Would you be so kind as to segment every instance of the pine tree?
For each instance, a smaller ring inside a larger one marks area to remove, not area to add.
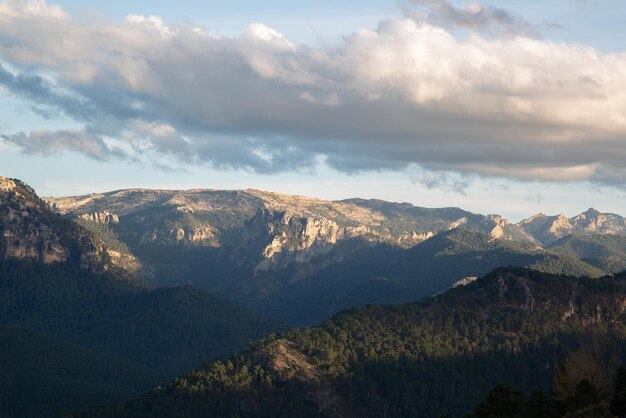
[[[610,405],[610,409],[611,413],[619,417],[626,417],[626,368],[620,366],[617,370],[614,381],[614,391],[611,400]]]

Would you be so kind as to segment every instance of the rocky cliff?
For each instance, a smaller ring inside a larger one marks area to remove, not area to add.
[[[66,221],[51,212],[47,204],[37,196],[32,188],[17,180],[0,177],[0,258],[11,258],[28,259],[46,264],[70,261],[76,261],[83,269],[98,270],[106,269],[108,265],[102,258],[103,249],[92,236],[72,222]]]
[[[107,211],[101,212],[87,213],[79,215],[80,218],[86,220],[104,224],[114,223],[119,223],[119,217],[117,214],[113,214]]]

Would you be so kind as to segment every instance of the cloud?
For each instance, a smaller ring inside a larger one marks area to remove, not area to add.
[[[443,26],[458,27],[489,34],[513,36],[513,35],[538,36],[537,32],[533,25],[526,21],[523,17],[501,8],[486,4],[478,3],[469,3],[461,7],[456,7],[447,0],[411,0],[413,8],[409,10],[412,15],[420,20],[424,19],[434,24]]]
[[[415,184],[419,184],[430,190],[436,189],[458,193],[462,195],[466,195],[466,190],[470,187],[471,181],[465,177],[465,179],[461,178],[457,175],[452,175],[448,173],[440,172],[435,172],[433,173],[423,173],[418,175],[414,175],[411,179],[411,183]]]
[[[80,130],[61,130],[57,131],[39,130],[35,130],[29,134],[21,133],[10,135],[2,135],[1,138],[8,144],[20,147],[25,154],[49,156],[64,150],[69,150],[79,152],[93,159],[101,161],[106,161],[112,158],[125,158],[123,151],[113,146],[108,145],[103,138],[85,132]]]
[[[35,110],[52,118],[69,118],[84,129],[3,134],[4,141],[22,147],[25,152],[47,154],[74,149],[96,159],[117,158],[144,159],[154,165],[199,164],[269,173],[314,170],[317,160],[345,173],[367,170],[403,170],[416,165],[435,172],[449,171],[523,180],[586,181],[620,185],[626,178],[623,162],[626,157],[626,54],[606,54],[586,46],[533,38],[525,20],[485,4],[456,8],[443,1],[428,1],[431,19],[417,20],[411,15],[379,22],[378,27],[354,32],[335,45],[318,47],[294,44],[281,33],[257,22],[235,37],[221,37],[194,26],[169,24],[158,17],[132,15],[120,22],[78,20],[46,2],[13,0],[0,3],[0,85],[12,94],[30,100]],[[461,39],[449,27],[451,23],[476,29]]]

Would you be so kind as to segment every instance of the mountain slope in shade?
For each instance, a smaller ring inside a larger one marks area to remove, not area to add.
[[[215,362],[160,387],[137,400],[73,415],[73,417],[190,417],[210,415],[221,416],[329,417],[438,416],[462,417],[497,383],[504,382],[526,390],[534,388],[549,391],[555,371],[568,351],[576,347],[580,332],[596,332],[609,327],[623,345],[624,314],[626,295],[626,279],[622,276],[588,279],[551,275],[523,269],[506,268],[498,270],[476,281],[420,303],[384,307],[374,306],[344,312],[318,326],[265,338],[226,362]]]
[[[13,334],[4,334],[7,352],[15,352],[24,341],[24,358],[6,355],[0,358],[0,369],[18,385],[27,385],[16,395],[23,407],[16,416],[23,417],[53,416],[91,402],[101,402],[125,396],[192,368],[212,358],[228,355],[244,346],[251,340],[273,330],[281,329],[281,325],[260,318],[235,304],[212,295],[206,291],[185,287],[152,289],[116,267],[109,258],[107,245],[115,241],[107,237],[98,238],[80,225],[53,213],[29,187],[17,181],[0,178],[0,327],[12,330]],[[49,349],[51,364],[41,364],[41,380],[36,380],[42,353],[29,346],[30,342]],[[0,416],[12,416],[16,403],[9,401],[0,404]],[[103,362],[116,358],[117,364],[129,367],[109,367],[111,374],[104,376]],[[87,383],[80,389],[80,381],[89,382],[89,373],[78,370],[77,361],[86,370],[94,370],[92,385]],[[29,379],[35,380],[29,387]]]
[[[30,331],[0,326],[0,415],[7,418],[30,416],[36,417],[53,416],[75,409],[131,397],[147,390],[159,379],[159,375],[148,368],[122,358],[105,354]]]
[[[608,234],[603,235],[570,235],[562,238],[552,243],[547,247],[554,252],[566,256],[577,258],[602,270],[611,273],[616,273],[626,270],[626,236],[622,235]]]
[[[266,286],[271,283],[276,289],[254,300],[251,305],[254,309],[273,318],[302,325],[318,323],[340,310],[354,306],[358,307],[370,304],[386,304],[413,301],[445,291],[460,279],[473,276],[481,276],[500,266],[524,266],[551,273],[569,274],[579,276],[599,277],[606,274],[599,269],[567,254],[560,255],[529,243],[492,239],[489,235],[459,228],[441,233],[408,250],[386,245],[375,246],[358,251],[338,262],[329,265],[312,274],[295,279],[292,271],[286,271],[284,277],[259,275],[251,285]]]

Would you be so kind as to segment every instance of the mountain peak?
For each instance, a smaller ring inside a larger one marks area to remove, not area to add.
[[[592,207],[591,207],[586,211],[582,213],[586,215],[596,216],[600,214],[601,214],[601,212]]]
[[[538,219],[546,218],[547,216],[542,212],[540,212],[530,217],[523,221],[524,222],[529,222]]]

